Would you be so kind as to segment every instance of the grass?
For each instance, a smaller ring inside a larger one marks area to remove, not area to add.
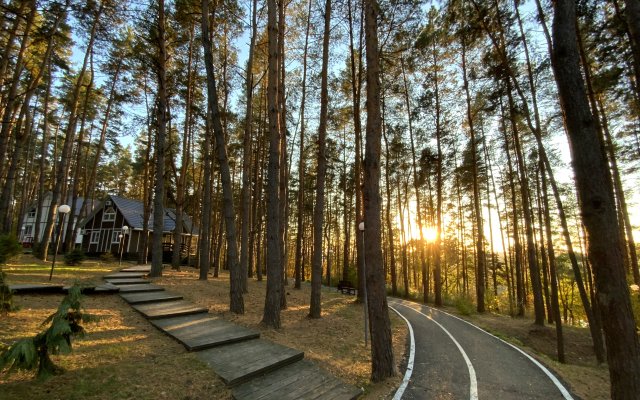
[[[54,362],[65,368],[66,373],[43,382],[34,381],[30,374],[0,375],[0,399],[178,399],[230,399],[230,393],[212,371],[175,341],[158,331],[116,295],[87,296],[85,306],[88,312],[102,315],[102,320],[95,324],[87,324],[87,336],[74,342],[74,351],[70,355],[54,357]],[[328,289],[323,292],[323,318],[316,320],[307,319],[310,290],[308,283],[303,283],[302,291],[286,287],[288,308],[282,312],[283,329],[265,329],[260,323],[263,308],[266,281],[249,280],[249,293],[245,295],[245,314],[240,316],[228,312],[228,275],[199,282],[196,270],[189,268],[179,272],[165,268],[163,277],[153,280],[171,291],[180,293],[188,300],[203,306],[212,314],[261,331],[262,337],[304,351],[306,357],[341,379],[365,390],[364,399],[388,399],[400,382],[400,376],[377,384],[370,384],[370,349],[363,346],[362,305],[354,301],[355,297],[342,295]],[[555,332],[552,326],[534,327],[530,318],[515,318],[493,313],[461,315],[453,303],[442,310],[460,316],[505,340],[518,345],[556,373],[576,395],[585,400],[610,398],[607,365],[596,365],[587,328],[564,327],[567,364],[557,363],[555,353]],[[7,345],[15,340],[38,332],[40,323],[56,308],[62,296],[56,295],[15,296],[19,310],[8,315],[0,315],[0,345]],[[86,261],[79,266],[71,267],[57,264],[52,283],[70,284],[74,281],[99,282],[102,276],[119,268],[117,262]],[[29,256],[24,256],[5,267],[10,283],[48,282],[50,263],[43,263]],[[407,328],[395,314],[391,315],[396,363],[403,374]]]
[[[32,373],[0,374],[0,399],[181,399],[230,399],[230,393],[221,380],[192,353],[187,353],[180,344],[159,331],[116,295],[92,295],[84,297],[86,311],[101,316],[100,322],[85,325],[87,335],[74,341],[72,354],[53,357],[54,362],[65,369],[64,374],[42,381],[34,380]],[[261,330],[262,337],[305,351],[306,357],[345,381],[364,388],[366,399],[388,398],[400,382],[400,376],[377,384],[370,384],[370,349],[363,346],[362,329],[362,305],[354,302],[354,297],[337,294],[333,291],[323,292],[323,318],[316,320],[307,319],[310,288],[305,284],[301,290],[286,289],[289,308],[282,313],[283,328],[279,330],[266,329],[260,325],[266,282],[249,281],[249,294],[245,296],[245,315],[239,316],[228,313],[228,276],[203,282],[197,280],[197,272],[190,268],[180,273],[165,269],[164,277],[154,280],[170,290],[184,294],[186,299],[206,306],[212,314]],[[59,305],[62,295],[15,295],[15,301],[20,309],[7,315],[0,315],[0,346],[9,344],[21,337],[33,335],[41,329],[40,324]],[[70,284],[77,280],[84,282],[99,282],[101,276],[119,268],[117,264],[92,261],[74,267],[56,266],[52,283]],[[28,256],[23,256],[5,267],[9,283],[47,283],[50,265]],[[406,327],[396,316],[392,315],[396,361],[400,367],[406,343]]]

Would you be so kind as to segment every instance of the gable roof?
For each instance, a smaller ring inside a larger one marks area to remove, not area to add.
[[[143,230],[144,215],[143,213],[144,207],[141,201],[113,195],[109,195],[82,223],[83,228],[101,210],[105,209],[106,200],[111,200],[114,206],[122,214],[127,225],[133,230]],[[176,213],[174,209],[166,208],[164,210],[163,232],[173,232],[176,227]],[[190,233],[197,235],[198,229],[193,223],[191,219],[187,214],[183,213],[183,232]],[[148,231],[153,232],[153,212],[151,212],[148,224]]]

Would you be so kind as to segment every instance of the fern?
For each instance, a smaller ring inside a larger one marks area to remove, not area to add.
[[[0,370],[4,370],[8,373],[18,370],[25,370],[32,371],[37,369],[37,378],[43,378],[61,373],[62,369],[56,366],[50,358],[50,355],[65,354],[72,351],[72,338],[84,335],[85,331],[81,323],[99,320],[96,316],[83,312],[81,301],[81,290],[78,284],[74,284],[61,302],[56,312],[43,321],[42,326],[49,326],[32,338],[22,339],[15,343],[0,355]]]

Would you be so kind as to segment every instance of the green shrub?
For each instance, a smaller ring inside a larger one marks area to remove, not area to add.
[[[5,264],[8,260],[22,252],[22,246],[14,236],[6,234],[0,236],[0,264]]]
[[[86,257],[83,251],[79,248],[75,248],[69,252],[64,255],[65,264],[68,265],[73,266],[81,264],[86,258]]]
[[[9,288],[6,282],[6,274],[0,270],[0,313],[3,313],[15,310],[15,307],[13,303],[13,292]]]
[[[461,295],[456,298],[454,303],[456,308],[460,314],[465,315],[472,315],[475,311],[475,306],[470,296],[466,295]]]
[[[44,378],[61,373],[62,369],[54,364],[49,355],[53,354],[68,353],[72,350],[72,338],[83,335],[85,331],[81,324],[97,320],[95,316],[83,312],[81,304],[82,297],[80,287],[75,283],[61,302],[57,311],[50,316],[43,322],[43,326],[49,324],[48,328],[31,338],[21,339],[0,354],[0,371],[4,370],[8,373],[19,370],[37,371],[38,378]]]
[[[106,253],[102,253],[100,256],[101,261],[105,263],[109,263],[113,262],[115,258],[113,254],[110,252],[104,252]]]

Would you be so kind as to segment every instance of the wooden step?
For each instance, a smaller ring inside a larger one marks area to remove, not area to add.
[[[127,267],[119,271],[122,272],[141,272],[148,273],[152,270],[150,265],[138,265],[140,266],[135,266]]]
[[[263,374],[300,360],[304,357],[304,353],[300,351],[261,339],[255,339],[217,347],[197,352],[198,357],[205,361],[228,386],[235,386]]]
[[[107,279],[106,281],[115,285],[119,285],[138,284],[149,284],[150,282],[149,280],[138,278],[121,278],[117,279]]]
[[[124,293],[120,295],[124,300],[130,304],[141,304],[168,301],[182,300],[184,296],[164,291],[151,291],[153,292],[133,293]]]
[[[138,278],[142,278],[146,276],[147,274],[143,272],[116,272],[118,273],[113,273],[105,276],[102,278],[106,280],[111,279],[123,279]]]
[[[351,385],[347,385],[324,371],[310,361],[302,360],[255,378],[234,388],[232,394],[234,399],[239,400],[295,400],[299,399],[348,400],[356,399],[362,394],[361,390]]]
[[[154,292],[160,292],[165,290],[164,288],[147,282],[143,284],[129,284],[117,286],[120,288],[120,293],[131,293]]]
[[[156,303],[152,303],[132,305],[133,308],[142,314],[148,319],[165,318],[202,313],[207,313],[207,309],[197,306],[190,302],[183,300],[178,300],[176,301],[171,301]]]
[[[164,318],[149,321],[155,326],[180,342],[190,351],[195,351],[236,342],[258,338],[260,334],[256,331],[216,318],[208,314],[197,314],[170,318]]]
[[[45,284],[12,284],[8,285],[10,290],[17,294],[30,293],[63,293],[63,285]]]
[[[103,283],[105,284],[94,286],[87,286],[81,287],[81,293],[86,295],[91,294],[108,294],[117,293],[120,291],[120,287],[109,283]],[[62,289],[66,294],[72,286],[66,286]]]

